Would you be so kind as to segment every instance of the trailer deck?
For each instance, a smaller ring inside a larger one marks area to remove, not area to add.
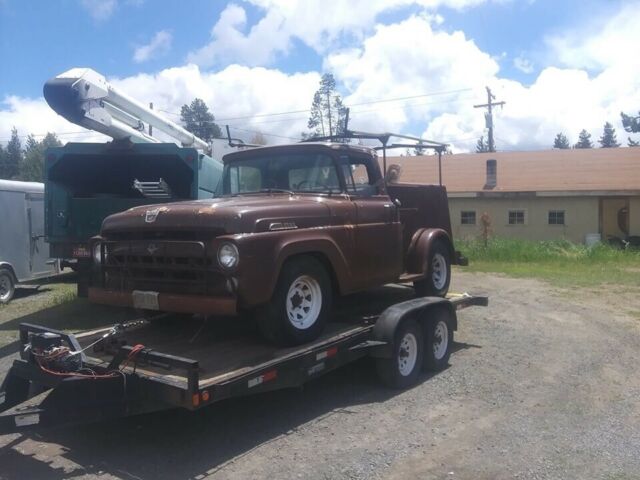
[[[264,341],[251,323],[230,319],[208,319],[195,317],[191,320],[163,319],[128,322],[114,334],[111,327],[71,335],[34,325],[20,325],[23,358],[15,361],[0,389],[0,433],[36,427],[47,427],[92,422],[178,407],[194,410],[224,399],[255,393],[301,385],[307,381],[364,356],[390,357],[395,329],[401,318],[437,305],[445,305],[452,313],[452,331],[458,326],[454,311],[474,305],[487,305],[487,297],[463,294],[451,295],[445,300],[437,297],[415,298],[412,289],[400,286],[387,286],[343,300],[336,310],[337,314],[322,336],[309,344],[288,348],[279,348]],[[24,352],[33,335],[45,333],[59,335],[76,351],[83,350],[83,369],[77,374],[58,374],[44,369]],[[382,323],[392,325],[390,338],[384,338]]]

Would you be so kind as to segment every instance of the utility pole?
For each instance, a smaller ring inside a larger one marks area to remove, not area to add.
[[[488,146],[490,152],[495,152],[494,132],[493,123],[493,106],[503,106],[506,102],[502,101],[498,102],[494,102],[496,96],[492,94],[491,90],[487,85],[486,89],[487,93],[487,104],[474,105],[474,108],[487,108],[488,111],[485,114],[485,119],[486,125],[488,129]]]

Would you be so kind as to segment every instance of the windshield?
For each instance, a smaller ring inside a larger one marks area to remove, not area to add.
[[[234,161],[225,165],[223,175],[223,194],[228,195],[269,191],[279,191],[325,193],[335,193],[342,190],[335,164],[329,155],[312,153],[296,154],[265,154],[257,154],[255,157]]]

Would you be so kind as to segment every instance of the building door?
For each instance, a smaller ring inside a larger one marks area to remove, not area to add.
[[[617,197],[613,198],[601,198],[600,203],[600,231],[603,241],[608,241],[611,237],[622,238],[626,238],[629,234],[629,199],[625,197]]]

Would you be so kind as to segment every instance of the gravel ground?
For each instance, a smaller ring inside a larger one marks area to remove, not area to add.
[[[194,414],[178,411],[143,416],[98,425],[27,435],[0,435],[0,479],[66,478],[85,479],[213,479],[280,478],[347,479],[374,478],[403,479],[640,479],[640,376],[637,369],[640,359],[640,290],[608,288],[595,291],[561,292],[540,281],[455,272],[455,291],[486,292],[491,296],[489,308],[475,308],[460,313],[460,328],[449,368],[437,375],[423,376],[417,386],[401,393],[380,388],[370,361],[365,359],[306,385],[304,389],[275,392],[221,404]]]

